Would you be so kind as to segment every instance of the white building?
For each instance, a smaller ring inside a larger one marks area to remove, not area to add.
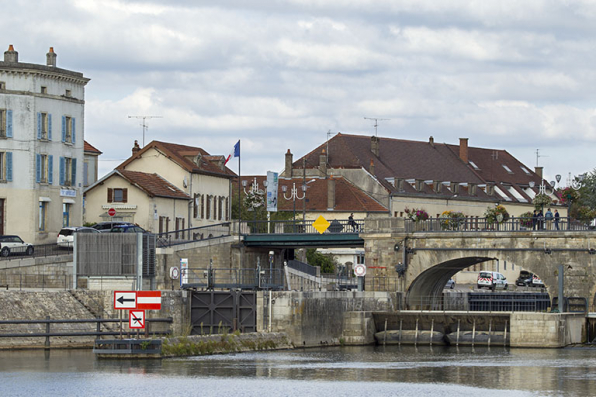
[[[17,53],[11,44],[8,51],[4,52],[4,60],[0,65],[0,234],[17,234],[27,241],[38,244],[55,242],[57,234],[62,226],[77,226],[82,224],[83,198],[84,130],[84,89],[89,80],[80,73],[62,69],[56,67],[56,55],[51,47],[46,56],[46,65],[19,62]]]

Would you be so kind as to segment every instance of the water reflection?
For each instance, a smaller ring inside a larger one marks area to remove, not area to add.
[[[349,347],[238,354],[158,360],[97,360],[90,351],[52,351],[48,357],[41,351],[0,352],[0,379],[10,379],[10,382],[0,382],[0,395],[36,395],[42,392],[47,395],[110,395],[110,391],[120,395],[126,390],[129,395],[162,395],[194,394],[199,383],[202,395],[219,395],[235,391],[241,395],[269,395],[275,391],[277,395],[302,396],[312,391],[321,394],[327,389],[335,395],[358,395],[369,394],[414,395],[419,394],[448,395],[481,392],[483,396],[502,393],[507,390],[509,395],[554,395],[589,396],[596,387],[596,355],[592,348],[550,349],[549,350],[428,346]],[[81,389],[81,384],[93,390]]]

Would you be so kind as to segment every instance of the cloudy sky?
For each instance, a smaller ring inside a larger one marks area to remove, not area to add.
[[[536,166],[536,149],[540,150],[539,162],[549,180],[557,174],[576,174],[594,170],[596,60],[596,2],[589,0],[467,0],[284,0],[170,0],[166,1],[14,0],[2,4],[5,17],[0,24],[5,50],[13,43],[22,62],[45,63],[45,55],[51,45],[58,55],[58,67],[82,72],[91,79],[86,90],[85,139],[102,151],[100,173],[105,174],[129,156],[135,138],[142,142],[141,121],[127,116],[162,116],[148,121],[146,143],[154,139],[202,147],[212,154],[228,154],[239,138],[242,146],[242,175],[283,170],[284,154],[289,148],[297,159],[326,140],[327,132],[372,135],[374,122],[363,117],[389,119],[378,121],[378,136],[426,141],[431,134],[436,141],[457,144],[460,137],[468,137],[471,146],[505,149],[530,167]],[[237,172],[237,160],[230,167]]]

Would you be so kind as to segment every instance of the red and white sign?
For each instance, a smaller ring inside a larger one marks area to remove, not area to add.
[[[356,266],[355,264],[354,271],[355,275],[359,277],[364,277],[366,274],[366,266],[363,264],[357,264]]]
[[[108,215],[111,217],[115,216],[116,214],[116,210],[114,208],[110,208],[108,211]]]
[[[161,291],[137,291],[137,304],[136,309],[151,310],[161,310]]]
[[[135,309],[144,310],[161,310],[161,291],[114,291],[114,309],[117,310]]]
[[[145,327],[145,311],[143,310],[130,310],[129,315],[129,328],[134,329],[144,329]]]

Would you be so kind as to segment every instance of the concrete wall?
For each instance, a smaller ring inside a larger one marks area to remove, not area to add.
[[[537,347],[541,348],[548,347],[552,348],[563,347],[574,344],[584,343],[586,339],[585,330],[585,315],[581,314],[533,313],[518,313],[511,313],[510,338],[511,347]]]
[[[73,262],[72,255],[67,254],[60,256],[29,258],[13,259],[0,261],[0,285],[7,285],[9,289],[32,288],[47,288],[70,289],[72,286]]]
[[[273,292],[273,300],[271,322],[273,332],[286,332],[295,346],[309,346],[332,345],[340,344],[340,340],[343,336],[344,322],[344,313],[352,311],[394,311],[396,295],[384,292],[287,292]],[[265,311],[261,296],[258,312]],[[263,327],[263,320],[258,321],[258,325]]]

